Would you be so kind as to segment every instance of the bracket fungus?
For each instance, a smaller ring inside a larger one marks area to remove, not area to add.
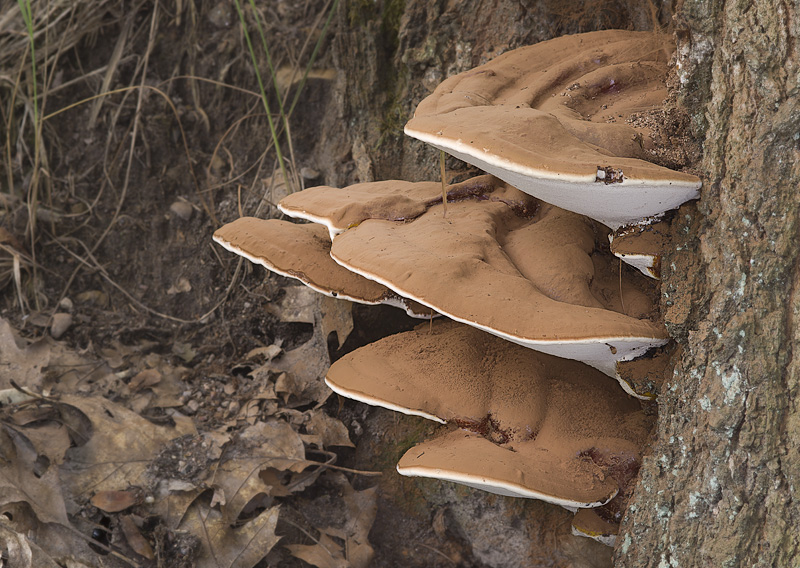
[[[410,221],[420,216],[432,206],[442,202],[442,186],[440,182],[408,182],[400,180],[383,181],[355,184],[344,188],[324,186],[314,187],[289,195],[279,202],[278,207],[287,216],[321,224],[327,227],[332,240],[338,235],[368,219],[378,219],[401,222]],[[519,193],[491,175],[482,175],[447,187],[447,201],[464,199],[471,197],[496,200],[508,200],[506,193],[513,193],[512,197],[519,197]],[[531,200],[526,197],[522,206]]]
[[[508,52],[479,67],[444,80],[417,108],[414,116],[405,127],[406,134],[437,147],[549,203],[591,217],[614,229],[660,214],[698,196],[700,180],[692,175],[675,171],[645,161],[649,137],[648,129],[625,124],[630,115],[659,108],[666,96],[665,80],[669,57],[675,49],[671,39],[663,34],[609,30],[561,37]]]
[[[599,514],[593,509],[581,509],[576,512],[572,522],[572,533],[577,536],[582,536],[590,538],[608,546],[614,546],[619,529],[619,524],[610,521]]]
[[[396,466],[400,474],[450,480],[496,493],[541,499],[573,509],[594,508],[575,516],[573,531],[610,544],[629,497],[652,420],[630,396],[655,397],[668,353],[639,357],[670,339],[658,315],[654,283],[629,268],[626,273],[608,250],[655,278],[666,229],[653,221],[664,212],[698,196],[699,178],[647,162],[650,138],[647,126],[627,120],[660,107],[666,95],[664,80],[673,46],[667,37],[653,33],[606,31],[564,37],[503,54],[490,63],[446,80],[418,107],[405,132],[498,176],[484,175],[444,188],[449,207],[445,216],[441,183],[392,181],[357,184],[341,189],[323,186],[292,194],[278,204],[283,214],[313,222],[301,224],[275,220],[240,219],[218,230],[213,238],[229,250],[326,294],[363,303],[400,303],[415,316],[433,310],[452,319],[391,336],[347,354],[330,367],[325,382],[340,395],[446,424],[448,431],[409,450]],[[614,387],[605,375],[616,378],[623,390]]]
[[[637,402],[609,384],[610,379],[588,365],[535,352],[456,322],[440,321],[435,324],[418,326],[415,330],[390,336],[345,355],[331,366],[325,381],[335,392],[360,401],[451,424],[458,428],[410,449],[396,466],[399,473],[410,476],[421,476],[453,481],[499,494],[540,499],[572,509],[605,505],[618,494],[627,495],[628,477],[612,464],[625,462],[638,470],[639,457],[651,422]]]
[[[591,220],[537,200],[502,183],[491,192],[471,194],[467,198],[450,203],[446,220],[440,200],[429,206],[425,212],[411,220],[393,221],[382,215],[377,218],[355,218],[350,228],[334,238],[330,253],[334,260],[349,270],[387,286],[401,296],[413,300],[455,320],[472,325],[503,338],[546,353],[585,362],[614,377],[616,362],[635,358],[652,347],[664,344],[669,339],[663,326],[648,319],[657,311],[646,291],[645,279],[622,276],[612,256],[597,249],[597,228]]]
[[[387,304],[403,308],[411,317],[428,318],[432,315],[429,309],[399,296],[384,286],[346,270],[333,261],[330,256],[330,241],[324,227],[314,224],[298,224],[275,219],[264,220],[250,217],[244,217],[223,226],[214,233],[213,240],[228,250],[237,254],[278,274],[296,279],[318,292],[329,296],[369,305]]]
[[[660,279],[661,263],[661,255],[669,240],[669,223],[663,220],[653,222],[643,223],[627,226],[614,231],[609,237],[611,252],[626,263],[638,269],[644,274],[653,278]]]

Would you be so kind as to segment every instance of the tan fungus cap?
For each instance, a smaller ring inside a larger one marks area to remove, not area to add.
[[[275,219],[266,220],[249,217],[244,217],[226,225],[214,232],[213,239],[228,250],[237,254],[278,274],[297,279],[311,288],[326,295],[363,304],[388,304],[403,308],[413,317],[430,318],[431,310],[399,296],[384,286],[353,273],[337,264],[330,256],[331,242],[324,227],[313,224],[298,224]]]
[[[507,181],[512,185],[557,206],[584,214],[614,228],[656,215],[697,197],[701,182],[697,177],[648,163],[644,149],[651,145],[649,130],[624,124],[632,114],[660,108],[666,95],[665,80],[670,55],[675,48],[670,35],[610,30],[562,37],[508,52],[484,65],[445,80],[434,92],[420,103],[405,132]]]
[[[620,228],[609,236],[611,252],[626,263],[638,269],[644,274],[652,278],[660,279],[661,259],[664,250],[670,241],[669,233],[670,225],[668,221],[661,220],[635,224]]]
[[[572,523],[572,535],[581,536],[590,538],[608,546],[615,546],[620,524],[605,520],[593,509],[579,509],[574,516]]]
[[[328,228],[332,240],[337,235],[367,219],[381,219],[391,221],[410,221],[423,214],[429,207],[442,201],[442,186],[440,182],[419,182],[415,183],[399,180],[389,180],[352,185],[344,188],[320,186],[294,193],[281,200],[277,207],[287,216],[303,219],[324,225]],[[473,178],[461,183],[451,185],[447,187],[448,201],[474,197],[502,199],[507,186],[498,179],[488,175]]]
[[[649,320],[658,312],[644,289],[651,285],[637,274],[625,274],[620,285],[620,265],[612,256],[595,249],[597,238],[608,239],[604,230],[597,233],[595,224],[584,217],[531,199],[523,193],[506,187],[504,200],[468,199],[449,204],[446,219],[439,203],[409,223],[370,219],[334,238],[330,255],[344,267],[452,318],[542,352],[586,362],[615,377],[615,362],[631,359],[669,340],[664,326]]]
[[[462,428],[410,449],[397,466],[399,473],[454,481],[500,494],[537,498],[569,507],[598,506],[615,496],[620,485],[589,457],[597,449],[606,455],[621,454],[638,456],[650,423],[637,402],[609,383],[610,378],[584,364],[543,354],[508,342],[471,327],[449,321],[441,321],[383,339],[352,352],[331,365],[325,382],[337,393],[356,400],[456,425]]]

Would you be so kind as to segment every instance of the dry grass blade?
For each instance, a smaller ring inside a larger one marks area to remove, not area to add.
[[[123,2],[116,0],[56,0],[48,2],[35,2],[32,9],[34,38],[37,43],[37,57],[42,67],[53,65],[58,53],[73,48],[86,37],[96,32],[109,23],[107,19],[109,13],[124,14]],[[25,35],[16,33],[22,18],[22,13],[19,6],[6,3],[6,8],[0,18],[0,68],[6,69],[15,67],[14,63],[24,57],[28,48],[29,38]],[[61,39],[58,44],[49,44],[37,41],[45,36]]]
[[[52,194],[52,181],[49,169],[50,155],[43,141],[43,117],[49,90],[55,79],[59,56],[108,22],[107,10],[120,3],[100,1],[70,1],[38,2],[30,0],[19,0],[14,7],[8,2],[0,17],[0,64],[2,69],[18,69],[16,78],[2,77],[7,89],[4,98],[3,118],[6,133],[5,162],[9,194],[25,192],[27,215],[26,239],[29,243],[33,289],[37,289],[36,243],[38,239],[37,222],[37,211],[42,200],[48,202]],[[17,292],[21,295],[18,257],[13,257],[16,271]],[[20,296],[20,306],[25,311],[25,297]],[[33,296],[38,310],[38,296]],[[29,146],[32,137],[33,147]]]
[[[32,260],[18,251],[14,248],[0,242],[0,249],[10,256],[11,260],[11,276],[14,282],[20,309],[24,313],[28,312],[29,308],[23,292],[22,273],[22,266],[25,265],[26,269],[32,266]],[[8,264],[6,259],[0,257],[0,290],[4,287],[8,279],[5,275],[8,269],[3,267]]]
[[[133,26],[134,18],[129,18],[124,22],[122,30],[119,36],[110,60],[106,68],[101,89],[99,94],[102,95],[108,92],[112,80],[124,52],[127,41]],[[88,129],[94,129],[104,98],[102,97],[96,99],[91,112],[88,123]]]

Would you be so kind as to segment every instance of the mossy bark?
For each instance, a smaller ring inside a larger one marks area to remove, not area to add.
[[[767,1],[724,3],[701,0],[686,2],[678,16],[679,49],[684,94],[699,130],[705,130],[702,197],[696,209],[685,207],[675,229],[675,251],[664,263],[665,312],[669,328],[683,346],[671,382],[660,397],[657,441],[642,470],[641,480],[623,525],[623,535],[615,554],[619,566],[800,566],[800,356],[800,252],[800,142],[800,101],[797,4]]]

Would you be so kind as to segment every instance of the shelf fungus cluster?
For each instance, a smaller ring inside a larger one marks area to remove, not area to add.
[[[665,84],[669,59],[674,51],[671,36],[656,33],[610,30],[562,37],[505,53],[473,70],[449,78],[420,103],[412,120],[405,126],[405,134],[428,143],[502,179],[517,188],[547,202],[597,220],[614,230],[622,228],[627,233],[685,202],[697,198],[701,182],[696,176],[662,167],[645,160],[653,144],[648,126],[630,119],[661,107],[667,94]],[[631,261],[647,275],[658,276],[652,266],[658,262],[658,251],[645,250],[620,256]]]
[[[351,352],[332,365],[325,381],[339,395],[446,424],[441,434],[410,449],[396,466],[400,474],[448,480],[505,495],[541,499],[575,510],[574,531],[611,544],[634,480],[651,423],[635,397],[648,398],[620,367],[669,341],[654,301],[655,282],[630,269],[624,271],[612,252],[653,276],[657,269],[657,248],[639,249],[630,233],[664,233],[642,222],[697,196],[698,179],[645,162],[648,133],[627,124],[631,114],[655,108],[665,99],[664,78],[671,46],[659,35],[612,31],[568,36],[505,54],[486,65],[445,81],[418,109],[405,131],[491,173],[446,187],[446,211],[439,182],[380,181],[342,188],[316,187],[288,196],[278,205],[284,214],[310,223],[242,218],[219,229],[213,238],[229,250],[331,296],[368,304],[389,303],[417,317],[445,316]],[[611,229],[617,233],[609,250]]]

